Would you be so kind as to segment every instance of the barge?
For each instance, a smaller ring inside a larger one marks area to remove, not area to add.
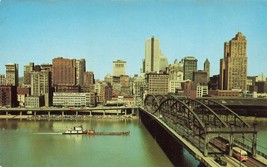
[[[90,135],[129,135],[130,133],[130,131],[116,132],[107,132],[103,131],[101,132],[97,132],[94,130],[87,130],[87,134]]]

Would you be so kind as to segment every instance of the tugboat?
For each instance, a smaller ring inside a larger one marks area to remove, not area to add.
[[[82,125],[78,126],[76,126],[71,129],[69,129],[62,133],[63,134],[86,134],[86,131],[84,131]]]

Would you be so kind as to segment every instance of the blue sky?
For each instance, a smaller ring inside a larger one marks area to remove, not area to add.
[[[107,73],[112,73],[112,60],[122,59],[127,61],[126,73],[130,75],[139,74],[142,60],[145,52],[145,40],[153,36],[160,39],[161,50],[171,64],[176,59],[180,60],[186,56],[195,56],[198,60],[198,69],[203,69],[203,63],[207,57],[211,63],[211,75],[219,74],[219,61],[223,56],[223,44],[235,36],[237,32],[242,32],[247,38],[248,75],[258,75],[262,73],[267,77],[267,0],[261,0],[179,0],[67,0],[0,0],[0,74],[5,74],[5,63],[18,63],[21,77],[23,73],[23,67],[30,62],[37,64],[52,63],[52,59],[56,57],[74,58],[78,59],[86,58],[87,71],[94,71],[96,78],[102,80]]]

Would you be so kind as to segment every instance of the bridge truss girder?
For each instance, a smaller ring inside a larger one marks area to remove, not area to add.
[[[189,139],[191,137],[193,141],[197,138],[199,145],[196,146],[203,152],[204,156],[208,156],[208,151],[209,143],[212,139],[217,137],[223,134],[228,134],[230,149],[232,146],[236,135],[242,135],[247,134],[252,135],[252,154],[255,155],[256,147],[256,136],[257,132],[255,130],[251,130],[250,126],[244,121],[235,113],[231,110],[225,106],[217,103],[213,101],[201,100],[195,100],[187,98],[178,98],[174,96],[170,95],[166,96],[158,95],[148,95],[145,100],[145,108],[151,113],[162,118],[168,125],[177,131],[179,131],[178,133],[185,137]]]

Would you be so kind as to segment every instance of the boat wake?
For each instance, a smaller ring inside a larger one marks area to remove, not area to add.
[[[58,134],[62,135],[62,133],[58,133],[54,132],[56,133],[50,132],[46,133],[34,133],[34,134],[47,135],[60,135]]]

